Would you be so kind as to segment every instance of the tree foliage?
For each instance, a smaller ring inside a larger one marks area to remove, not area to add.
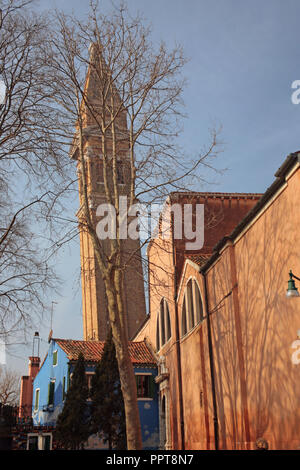
[[[126,449],[126,433],[125,414],[123,397],[120,384],[120,380],[114,344],[112,340],[111,330],[104,346],[102,358],[98,363],[95,370],[95,374],[92,378],[92,385],[90,394],[91,402],[91,431],[94,433],[98,432],[103,439],[105,443],[108,443],[109,449]]]
[[[76,450],[83,446],[84,442],[88,439],[89,433],[88,404],[87,406],[88,390],[85,371],[85,363],[83,355],[80,353],[73,372],[70,385],[66,396],[64,406],[62,411],[58,417],[55,432],[55,437],[63,448],[67,449]]]
[[[0,294],[0,336],[6,340],[9,335],[13,335],[15,341],[18,333],[24,334],[29,327],[46,311],[46,295],[56,286],[56,278],[50,260],[47,225],[50,220],[50,210],[62,189],[68,156],[62,151],[63,143],[57,125],[55,110],[50,108],[46,77],[47,70],[39,47],[48,36],[48,23],[45,15],[35,13],[32,9],[32,0],[3,0],[0,4],[1,11],[0,30],[0,73],[2,96],[0,107]]]
[[[13,406],[18,405],[19,395],[20,382],[20,378],[17,372],[9,369],[5,367],[0,366],[0,403],[4,406],[8,405]]]

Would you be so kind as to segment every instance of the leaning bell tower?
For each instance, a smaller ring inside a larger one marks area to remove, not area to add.
[[[90,47],[90,64],[88,68],[84,89],[86,102],[90,103],[90,107],[82,103],[80,116],[83,129],[83,148],[87,185],[87,192],[92,219],[95,227],[97,223],[96,209],[102,203],[107,203],[104,186],[103,175],[103,142],[101,136],[101,130],[90,108],[100,113],[106,113],[101,96],[104,88],[103,84],[109,71],[97,46],[93,44]],[[108,332],[108,317],[107,302],[104,283],[96,258],[95,250],[89,233],[81,228],[80,235],[81,278],[82,292],[83,334],[85,340],[105,340]],[[122,239],[122,260],[125,266],[124,273],[124,301],[128,334],[130,340],[145,319],[146,313],[143,272],[140,245],[140,240]],[[126,110],[121,109],[115,121],[115,131],[120,137],[117,144],[117,167],[118,193],[125,196],[129,194],[130,169],[128,132],[126,114]],[[77,166],[79,185],[79,201],[82,208],[83,190],[80,175],[80,167],[78,159],[79,144],[76,132],[70,154],[71,158],[77,161]],[[113,140],[107,135],[105,144],[107,153],[112,152]],[[111,97],[117,106],[121,103],[119,95],[115,89]],[[108,245],[106,241],[102,240],[103,251],[108,250]],[[80,207],[76,216],[80,220],[82,211]],[[127,264],[126,259],[130,260]]]

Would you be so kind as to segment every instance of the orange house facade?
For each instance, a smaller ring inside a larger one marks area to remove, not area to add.
[[[300,152],[288,156],[275,175],[276,179],[264,194],[194,193],[178,193],[170,195],[169,202],[204,204],[204,246],[196,252],[186,250],[184,240],[176,240],[172,234],[167,238],[160,233],[150,244],[148,249],[149,269],[149,316],[135,336],[136,341],[146,340],[156,352],[159,368],[158,376],[160,412],[160,435],[161,449],[256,449],[261,447],[271,449],[300,449],[300,297],[286,297],[290,270],[300,278]]]

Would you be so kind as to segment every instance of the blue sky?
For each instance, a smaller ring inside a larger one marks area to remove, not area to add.
[[[300,5],[299,0],[250,0],[129,0],[128,5],[133,12],[139,10],[152,25],[154,42],[164,40],[170,47],[176,42],[182,44],[186,55],[190,59],[183,72],[188,81],[184,94],[187,116],[181,143],[188,152],[197,152],[208,140],[208,130],[215,122],[221,124],[224,149],[215,163],[216,168],[228,168],[222,176],[211,175],[211,184],[198,190],[233,192],[264,192],[272,182],[274,173],[289,153],[300,150],[300,106],[291,103],[291,83],[300,78],[299,41],[300,37],[299,27]],[[73,243],[72,247],[64,249],[58,269],[63,280],[61,297],[55,297],[53,325],[55,337],[82,338],[81,297],[79,279],[79,246]],[[40,7],[49,9],[58,6],[68,12],[74,11],[80,16],[87,12],[89,0],[65,0],[61,2],[49,1],[40,1]],[[31,354],[31,344],[20,351],[13,350],[14,356],[8,356],[9,364],[26,373],[27,356]],[[37,325],[42,338],[42,351],[46,350],[49,327],[46,322],[45,326]],[[101,2],[105,11],[110,2],[106,0]]]

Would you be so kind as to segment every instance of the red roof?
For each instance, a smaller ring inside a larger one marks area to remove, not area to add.
[[[260,199],[263,193],[243,193],[229,192],[231,193],[225,192],[208,192],[186,191],[174,191],[169,194],[171,200],[175,200],[179,198],[183,199],[187,198],[192,200],[193,199],[214,199],[219,198],[223,199],[227,198],[248,199]]]
[[[204,265],[211,256],[211,254],[185,254],[185,258],[190,260],[201,267],[203,265]]]
[[[80,353],[82,353],[86,361],[96,362],[100,360],[103,352],[105,341],[85,341],[77,340],[57,339],[53,339],[61,348],[67,355],[67,356],[70,361],[77,360]],[[138,342],[129,341],[129,353],[133,364],[157,364],[151,352],[144,341]]]

